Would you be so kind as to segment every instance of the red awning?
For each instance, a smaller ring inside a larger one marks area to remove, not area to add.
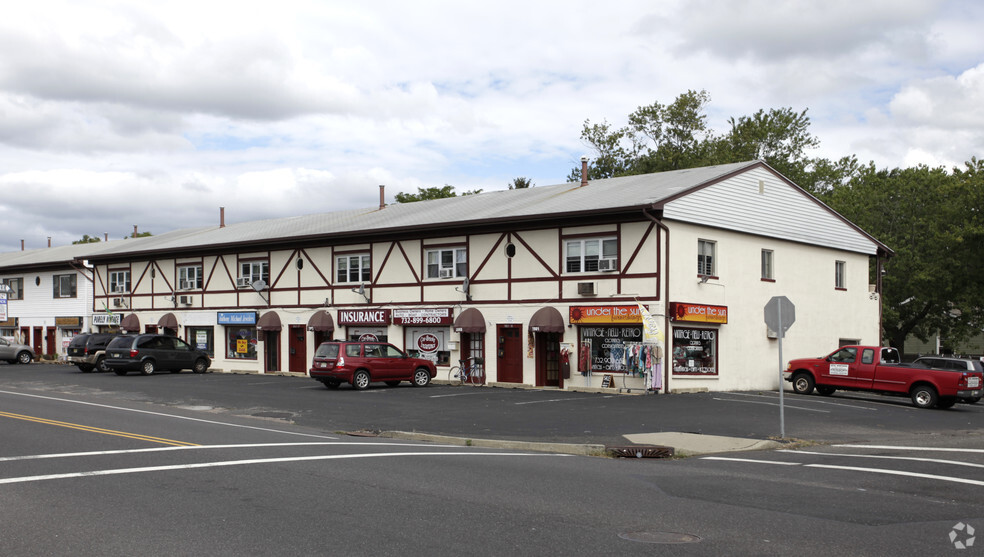
[[[329,313],[324,310],[319,310],[312,315],[308,322],[307,327],[309,331],[325,332],[329,333],[333,332],[335,328],[333,320]]]
[[[140,332],[140,324],[139,319],[136,315],[131,313],[123,318],[120,324],[120,328],[128,332]]]
[[[258,330],[265,331],[279,331],[283,329],[281,323],[278,313],[271,311],[262,315],[257,322],[256,327]]]
[[[157,324],[159,328],[177,329],[178,327],[177,321],[175,315],[172,313],[167,313],[160,318]]]
[[[454,331],[468,333],[486,333],[486,322],[482,313],[477,308],[468,308],[463,311],[454,321],[453,325]]]
[[[534,313],[529,323],[529,330],[532,332],[546,332],[555,333],[564,332],[566,325],[563,317],[558,310],[552,307],[544,307]]]

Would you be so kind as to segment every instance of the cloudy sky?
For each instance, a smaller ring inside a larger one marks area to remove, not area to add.
[[[87,235],[119,239],[137,229],[154,233],[217,223],[222,206],[228,223],[377,205],[380,184],[385,184],[389,203],[395,193],[448,184],[460,190],[505,188],[516,177],[528,177],[537,185],[560,184],[588,151],[578,136],[585,119],[622,126],[633,109],[658,101],[665,104],[690,89],[710,92],[709,125],[723,133],[728,119],[771,108],[807,109],[821,146],[814,154],[834,158],[849,155],[890,168],[920,164],[953,166],[984,153],[984,4],[978,0],[696,0],[485,2],[280,0],[276,1],[31,1],[5,4],[0,31],[0,251],[65,244]]]

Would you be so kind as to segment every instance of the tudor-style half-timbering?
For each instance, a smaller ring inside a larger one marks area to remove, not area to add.
[[[440,375],[463,358],[481,358],[487,381],[561,387],[695,389],[778,388],[777,340],[762,319],[763,306],[775,295],[788,296],[797,306],[796,334],[784,339],[792,353],[819,353],[844,340],[877,343],[880,311],[877,281],[868,280],[868,259],[890,255],[888,249],[761,162],[752,162],[590,182],[495,192],[385,207],[177,231],[119,243],[87,256],[94,266],[94,313],[122,298],[119,309],[138,330],[166,328],[213,353],[215,369],[306,372],[317,343],[328,338],[378,338],[437,361]],[[663,338],[657,341],[642,334],[643,310],[653,315]]]

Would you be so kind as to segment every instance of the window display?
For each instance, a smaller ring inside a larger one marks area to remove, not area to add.
[[[677,327],[673,329],[673,353],[672,372],[676,375],[718,375],[717,356],[717,330],[711,329],[681,328]]]

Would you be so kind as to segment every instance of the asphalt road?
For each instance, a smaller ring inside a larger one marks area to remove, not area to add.
[[[713,393],[697,395],[628,396],[436,386],[331,391],[308,379],[249,375],[195,374],[120,377],[109,374],[81,374],[66,366],[0,366],[0,554],[13,555],[576,555],[938,555],[965,548],[961,554],[975,555],[968,528],[984,528],[984,444],[980,441],[983,407],[962,405],[947,411],[917,410],[902,399],[786,396],[786,434],[821,442],[796,449],[719,454],[683,459],[615,459],[437,445],[343,435],[352,430],[412,430],[468,436],[624,443],[623,433],[683,431],[762,438],[778,430],[777,393]]]

